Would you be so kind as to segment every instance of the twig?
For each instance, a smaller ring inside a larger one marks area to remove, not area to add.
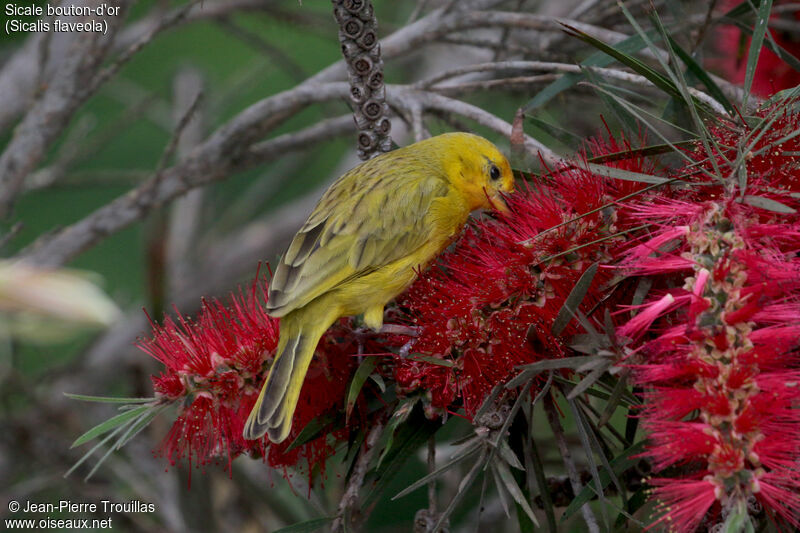
[[[359,501],[359,492],[369,469],[370,463],[379,439],[383,431],[383,422],[377,420],[370,430],[366,438],[364,446],[360,452],[345,490],[338,507],[337,516],[331,527],[332,533],[343,533],[352,527],[357,529],[362,518],[358,509]]]
[[[307,76],[306,70],[279,47],[274,45],[255,32],[251,31],[239,24],[230,16],[226,16],[218,18],[217,25],[246,44],[263,54],[279,66],[292,78],[297,82],[303,81]]]
[[[436,446],[435,433],[428,438],[427,459],[428,472],[431,473],[435,471],[436,463]],[[431,517],[436,516],[436,484],[435,479],[431,479],[428,485],[428,501],[429,503],[428,512]]]
[[[387,91],[387,99],[391,106],[409,109],[413,106],[418,105],[425,109],[431,109],[460,115],[468,118],[483,126],[493,130],[505,138],[510,138],[512,126],[507,122],[477,106],[430,92],[417,90],[404,86],[398,86],[390,85]],[[531,154],[541,156],[544,161],[554,164],[561,162],[561,158],[541,143],[526,135],[525,140],[525,147]]]
[[[14,135],[0,157],[0,218],[7,217],[22,186],[24,180],[43,158],[51,145],[62,132],[75,112],[91,94],[86,88],[107,56],[112,39],[131,2],[127,0],[120,2],[120,15],[107,17],[108,35],[100,33],[91,33],[76,39],[75,46],[54,73],[47,88],[15,130]]]
[[[544,406],[550,426],[552,430],[571,484],[574,494],[579,494],[582,488],[582,484],[577,470],[571,456],[566,440],[563,428],[559,419],[552,396],[549,395],[544,398]],[[581,511],[590,533],[599,533],[600,530],[597,521],[587,503],[581,507]]]
[[[74,37],[84,39],[83,34],[75,34],[47,32],[43,34],[32,34],[27,41],[5,64],[0,72],[0,92],[3,96],[3,101],[0,107],[0,131],[4,130],[18,117],[27,110],[30,95],[35,94],[38,86],[52,76],[52,72],[62,64],[67,56],[75,53],[68,41]],[[144,17],[120,30],[111,46],[111,53],[121,52],[134,44],[157,27],[167,30],[162,21],[171,19],[175,14],[184,10],[182,6],[166,12],[158,2],[158,7]],[[177,23],[182,24],[221,17],[235,11],[263,10],[270,7],[270,2],[263,0],[229,0],[207,1],[195,3],[185,17],[181,18]],[[43,41],[51,40],[48,49],[48,63],[45,65],[50,74],[44,79],[40,79],[37,57],[41,57],[39,47]],[[82,2],[74,2],[78,6]]]
[[[169,218],[167,242],[167,278],[168,294],[173,295],[180,282],[188,278],[194,269],[192,252],[202,209],[204,196],[204,188],[196,188],[174,202]],[[202,109],[197,108],[204,85],[201,75],[196,70],[184,70],[175,77],[173,88],[176,121],[181,122],[181,116],[191,116],[192,118],[183,128],[183,133],[177,137],[177,156],[179,160],[185,158],[195,146],[202,142],[204,123]]]
[[[505,78],[498,80],[490,80],[476,83],[472,87],[468,84],[440,86],[436,84],[444,80],[469,73],[486,72],[505,70],[526,70],[568,73],[580,73],[585,69],[604,77],[627,82],[643,86],[653,86],[652,82],[643,76],[611,68],[588,67],[565,63],[533,61],[505,61],[469,65],[440,73],[433,77],[413,84],[420,87],[442,90],[468,90],[472,88],[489,88],[495,86],[502,86],[503,82],[513,85],[518,78]],[[725,108],[708,94],[693,88],[689,88],[690,94],[707,105],[719,114],[726,114]],[[533,83],[539,80],[533,79],[521,79],[521,83]]]
[[[348,68],[350,91],[349,97],[358,131],[357,139],[358,155],[363,161],[391,149],[391,138],[389,134],[391,128],[385,96],[383,65],[377,33],[377,22],[371,0],[333,0],[334,8],[334,15],[339,27],[339,39],[343,56]]]
[[[560,77],[554,74],[544,74],[535,76],[525,76],[467,82],[449,85],[438,85],[428,89],[439,94],[452,95],[456,95],[473,92],[479,90],[511,90],[527,88],[552,82]]]
[[[152,179],[97,210],[74,224],[63,229],[45,242],[39,241],[23,252],[28,260],[44,265],[53,266],[61,265],[96,242],[138,220],[148,212],[194,187],[222,179],[232,172],[286,153],[287,151],[303,149],[315,142],[337,136],[341,130],[326,131],[317,125],[295,133],[282,136],[251,148],[253,141],[282,120],[286,111],[309,103],[343,96],[348,89],[345,83],[333,83],[320,87],[306,87],[302,90],[287,91],[261,101],[244,111],[195,150],[183,161],[165,170],[150,192]],[[269,116],[273,120],[262,120]]]

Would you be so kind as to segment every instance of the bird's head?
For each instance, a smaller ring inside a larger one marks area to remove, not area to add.
[[[445,147],[442,152],[444,156],[445,169],[449,180],[463,195],[471,210],[480,209],[496,209],[507,214],[508,208],[503,198],[503,193],[514,192],[514,179],[512,171],[506,158],[493,143],[481,137],[466,133],[451,133],[438,136],[442,139]]]

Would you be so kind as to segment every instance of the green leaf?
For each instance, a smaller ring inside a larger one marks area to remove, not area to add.
[[[351,381],[346,398],[346,407],[345,418],[347,424],[351,414],[361,390],[364,384],[376,367],[378,363],[378,357],[366,357],[361,363],[355,373]]]
[[[663,91],[673,96],[680,97],[680,92],[673,82],[663,75],[650,67],[640,60],[626,53],[613,45],[608,44],[578,29],[563,23],[561,23],[567,33],[587,43],[610,56],[633,70],[647,79],[657,87]],[[644,43],[647,40],[642,39]]]
[[[694,60],[689,53],[684,50],[671,36],[668,36],[668,43],[674,52],[686,66],[689,71],[705,86],[709,94],[718,102],[733,116],[736,112],[734,107],[719,87],[708,74],[706,70]]]
[[[95,453],[94,452],[111,440],[115,435],[124,429],[124,424],[115,429],[83,455],[62,477],[66,478],[91,456]],[[93,473],[101,463],[102,463],[102,459],[92,470]],[[103,458],[107,457],[107,453]]]
[[[535,109],[542,106],[554,97],[564,91],[572,87],[585,78],[584,74],[569,73],[562,76],[537,93],[535,97],[530,101],[526,105],[523,109],[524,113],[528,114]],[[633,35],[616,44],[617,49],[625,53],[634,53],[642,49],[646,45],[639,35]],[[581,66],[594,67],[606,67],[613,63],[614,59],[608,55],[602,52],[596,52],[580,63]]]
[[[74,448],[92,440],[101,435],[115,428],[117,428],[136,418],[151,408],[148,406],[141,406],[115,416],[92,428],[79,437],[72,443],[71,448]]]
[[[668,183],[669,179],[632,171],[586,162],[587,163],[580,162],[575,165],[584,168],[596,174],[603,176],[621,180],[647,183],[654,184],[661,184]]]
[[[83,401],[103,403],[110,403],[133,404],[155,402],[157,398],[131,398],[109,397],[92,396],[68,393],[65,392],[64,395],[71,399]]]
[[[437,478],[447,471],[451,469],[464,459],[473,455],[480,451],[481,447],[479,443],[476,443],[469,447],[469,451],[460,454],[432,472],[419,479],[395,495],[391,498],[393,501],[409,494],[415,490],[426,485],[431,481]]]
[[[520,471],[524,471],[524,467],[520,462],[517,456],[513,451],[508,443],[507,439],[501,439],[498,446],[497,452],[502,459],[508,464],[512,467]]]
[[[530,116],[526,119],[536,128],[541,130],[561,143],[565,146],[573,150],[580,146],[584,141],[581,137],[565,129],[553,124],[551,124],[539,118]]]
[[[486,454],[482,453],[480,457],[460,483],[456,494],[442,513],[439,518],[433,529],[435,531],[440,531],[445,523],[449,518],[455,508],[465,495],[468,489],[477,478],[481,471],[486,466]]]
[[[596,361],[599,356],[579,356],[556,359],[545,360],[534,363],[523,365],[517,368],[525,370],[534,370],[538,371],[567,368],[574,369],[592,361]]]
[[[755,530],[750,516],[749,515],[747,505],[745,501],[739,499],[739,501],[734,500],[733,505],[729,506],[730,510],[728,515],[720,531],[723,533],[753,533]]]
[[[538,521],[522,491],[515,480],[507,464],[503,461],[495,460],[490,464],[503,483],[506,490],[522,508],[534,524],[539,527]]]
[[[407,420],[420,396],[412,396],[401,401],[393,413],[387,424],[385,431],[387,435],[387,440],[379,459],[376,468],[380,468],[381,463],[391,449],[394,441],[395,433],[399,425]]]
[[[625,368],[620,374],[609,399],[605,405],[601,415],[598,421],[598,427],[602,427],[607,424],[611,417],[619,406],[620,406],[623,395],[627,392],[627,378],[630,372],[630,368]]]
[[[411,354],[408,358],[412,360],[426,362],[430,364],[447,367],[451,367],[455,366],[455,363],[449,360],[434,357],[430,356],[426,356],[421,354]]]
[[[273,531],[273,533],[311,533],[317,531],[332,522],[335,519],[332,517],[325,517],[321,518],[317,518],[298,523]]]
[[[570,322],[579,306],[582,302],[598,270],[599,263],[595,262],[585,270],[565,300],[551,328],[552,335],[557,336],[561,334],[564,329]]]
[[[627,109],[620,105],[612,98],[596,88],[605,83],[603,79],[594,72],[584,66],[581,69],[587,79],[587,84],[595,90],[603,105],[606,109],[610,110],[619,123],[622,129],[622,135],[629,138],[635,138],[640,129],[635,117]],[[616,90],[624,90],[621,87]]]
[[[506,517],[510,517],[510,504],[508,491],[504,487],[504,483],[496,469],[492,466],[491,471],[497,488],[497,492]]]
[[[600,360],[600,364],[598,365],[571,390],[567,395],[567,399],[571,400],[582,394],[599,380],[612,365],[612,361],[608,360]]]
[[[388,485],[402,470],[408,460],[415,456],[420,447],[428,441],[429,437],[443,427],[441,422],[427,420],[419,409],[414,409],[407,423],[402,425],[398,430],[395,439],[396,443],[383,461],[380,468],[376,469],[377,480],[373,483],[372,488],[365,498],[363,506],[367,507],[373,504]]]
[[[716,138],[710,136],[705,124],[698,114],[698,109],[707,111],[707,104],[700,104],[697,99],[692,96],[684,76],[680,69],[675,69],[674,73],[670,70],[669,65],[659,57],[662,66],[668,73],[672,81],[679,90],[682,99],[687,105],[693,122],[705,149],[706,154],[712,154],[711,144],[713,144],[719,157],[727,161],[723,151],[717,145]],[[668,43],[670,38],[657,13],[653,11],[652,18],[664,41]],[[642,31],[635,19],[622,4],[621,8],[631,24],[641,33]],[[722,176],[716,156],[710,158],[716,176]],[[677,64],[678,62],[674,49],[668,45],[670,63]],[[655,50],[655,45],[648,41],[648,46]]]
[[[745,195],[743,199],[743,203],[756,207],[783,214],[792,214],[796,212],[796,210],[777,201],[769,198],[750,195]]]
[[[627,470],[635,466],[641,459],[637,457],[632,457],[644,452],[645,441],[640,441],[627,449],[610,461],[610,465],[615,475],[620,476]],[[565,522],[569,518],[596,495],[596,492],[591,485],[587,485],[581,491],[570,503],[564,512],[561,518],[561,522]],[[604,470],[600,475],[603,488],[607,487],[611,480],[611,476]]]
[[[332,424],[336,419],[336,414],[330,413],[325,415],[312,419],[300,432],[287,448],[286,451],[290,451],[311,441],[320,436],[324,429]]]
[[[744,89],[745,94],[743,107],[746,108],[747,99],[750,94],[758,60],[767,31],[767,26],[772,5],[772,0],[762,0],[757,12],[756,22],[753,31],[750,47],[748,54],[745,76]]]
[[[543,465],[537,444],[532,434],[532,421],[529,420],[527,442],[530,447],[530,452],[526,458],[530,460],[530,469],[533,469],[540,496],[542,498],[543,506],[547,520],[549,533],[557,533],[557,528],[554,507]]]
[[[595,459],[592,446],[588,434],[589,430],[585,427],[583,418],[579,408],[574,401],[568,398],[568,405],[570,406],[584,453],[586,459],[595,485],[595,490],[599,497],[604,504],[599,507],[605,524],[608,524],[607,507],[607,500],[603,490],[605,486],[602,481]],[[610,476],[617,484],[616,477]],[[602,456],[602,450],[599,451]]]
[[[157,408],[148,411],[140,416],[118,440],[115,445],[115,449],[119,450],[152,422],[152,420],[168,407],[166,404]]]
[[[385,393],[386,391],[386,385],[385,381],[381,375],[377,374],[374,373],[370,375],[370,379],[372,379],[380,389],[381,393]]]
[[[677,147],[686,148],[690,148],[698,140],[694,139],[680,141],[670,144],[663,144],[653,145],[611,153],[593,157],[587,159],[588,162],[597,164],[632,159],[638,157],[645,157],[667,153],[674,151]]]

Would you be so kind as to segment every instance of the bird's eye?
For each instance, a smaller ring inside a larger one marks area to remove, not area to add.
[[[492,180],[496,180],[500,178],[501,174],[500,170],[497,166],[493,165],[491,165],[489,175],[490,173],[490,177]]]

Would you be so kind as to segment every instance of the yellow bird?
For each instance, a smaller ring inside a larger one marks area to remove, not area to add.
[[[304,378],[321,336],[339,317],[362,314],[366,325],[377,330],[383,326],[384,305],[409,286],[419,272],[457,236],[473,210],[490,208],[507,209],[501,193],[514,191],[514,180],[508,161],[495,145],[480,136],[464,133],[447,133],[383,154],[360,164],[339,178],[326,192],[290,245],[277,267],[269,287],[267,310],[272,317],[280,317],[280,339],[270,372],[244,428],[244,439],[256,439],[267,433],[271,442],[282,442],[288,436]]]

